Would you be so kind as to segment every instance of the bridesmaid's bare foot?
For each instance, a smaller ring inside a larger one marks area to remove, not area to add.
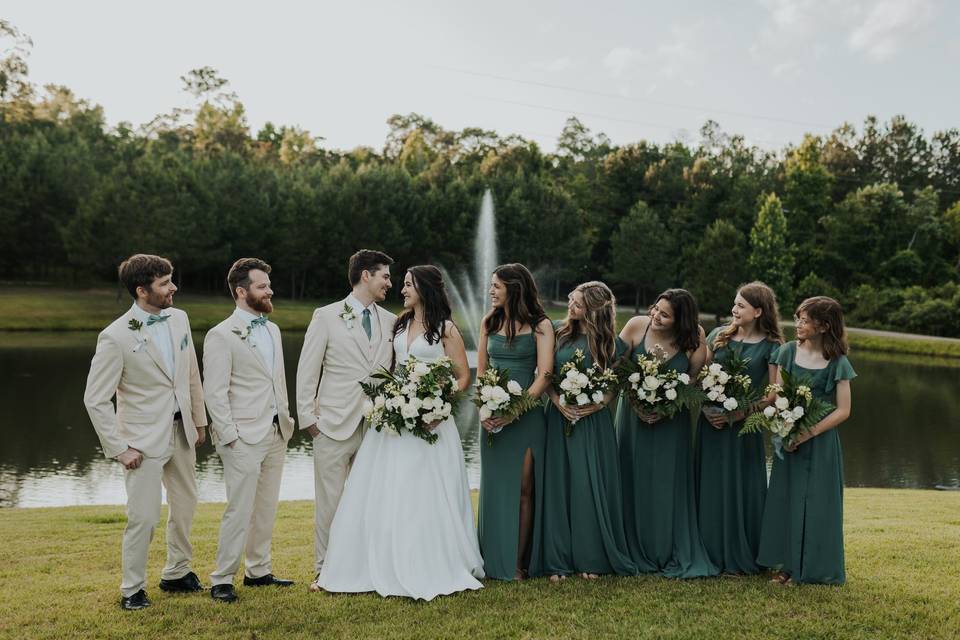
[[[599,576],[600,575],[591,573],[584,572],[579,574],[580,577],[584,579],[591,580],[595,580],[599,578]]]
[[[780,571],[776,571],[773,575],[770,580],[771,583],[780,584],[785,584],[790,580],[790,576],[784,572]]]
[[[525,580],[529,578],[529,572],[525,569],[517,568],[513,580],[516,581],[521,581]]]
[[[561,581],[565,580],[568,576],[557,574],[555,574],[550,576],[549,580],[553,583],[558,583]]]

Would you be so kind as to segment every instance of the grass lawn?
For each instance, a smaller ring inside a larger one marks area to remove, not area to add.
[[[291,589],[237,587],[241,601],[233,605],[214,604],[208,594],[166,595],[156,587],[164,554],[164,529],[159,526],[151,549],[148,592],[154,603],[150,609],[134,613],[123,612],[117,607],[121,534],[125,519],[122,507],[108,506],[0,510],[0,638],[182,638],[404,638],[593,638],[597,637],[718,638],[958,638],[960,627],[960,493],[877,489],[846,490],[846,543],[848,584],[842,588],[823,586],[779,587],[761,577],[725,578],[679,581],[654,577],[603,578],[594,583],[572,578],[556,586],[541,578],[521,584],[488,582],[484,590],[444,597],[428,603],[366,595],[309,594],[305,587],[312,578],[312,502],[281,502],[274,538],[274,571],[298,582]],[[194,525],[195,569],[206,584],[212,567],[222,503],[200,505]]]
[[[73,331],[99,331],[128,309],[131,302],[126,292],[118,299],[116,290],[99,289],[85,290],[68,290],[40,287],[7,286],[0,289],[0,304],[9,312],[0,315],[0,332]],[[849,337],[852,349],[925,356],[936,356],[946,359],[960,359],[960,340],[900,338],[859,333],[855,330],[850,332]],[[188,312],[193,331],[206,331],[224,319],[233,310],[233,302],[226,294],[222,296],[176,293],[175,305]],[[302,331],[306,329],[315,308],[330,302],[317,300],[295,301],[279,298],[275,301],[276,309],[271,317],[283,330]],[[557,319],[565,317],[565,307],[550,306],[547,310],[551,317]],[[633,314],[632,309],[622,308],[618,315],[618,322],[621,327]],[[392,297],[387,307],[398,313],[401,307],[398,299]]]

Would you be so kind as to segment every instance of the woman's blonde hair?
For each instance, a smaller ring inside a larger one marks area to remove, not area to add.
[[[560,325],[556,334],[558,347],[576,340],[581,336],[585,336],[592,358],[600,367],[611,367],[616,357],[616,302],[613,293],[605,283],[598,281],[590,281],[579,285],[574,289],[583,295],[585,312],[582,320],[565,319]]]

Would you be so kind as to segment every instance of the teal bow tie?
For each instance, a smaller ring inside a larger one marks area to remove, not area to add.
[[[250,321],[250,326],[255,327],[259,326],[261,327],[265,327],[268,319],[266,316],[262,316],[255,318]]]
[[[151,326],[156,323],[166,322],[170,316],[168,315],[156,315],[150,314],[147,321],[147,326]]]

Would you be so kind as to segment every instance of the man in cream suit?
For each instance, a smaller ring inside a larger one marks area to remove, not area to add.
[[[391,258],[380,251],[361,250],[350,257],[348,273],[352,291],[345,299],[316,310],[307,331],[297,370],[297,404],[300,428],[308,431],[313,439],[315,483],[315,567],[318,577],[324,561],[331,525],[353,457],[359,447],[363,433],[363,408],[365,397],[359,383],[368,381],[371,374],[393,363],[392,332],[396,316],[380,306],[391,286],[390,273]],[[316,580],[310,586],[311,591],[321,590]]]
[[[161,511],[161,484],[166,488],[169,511],[167,526],[167,560],[161,574],[160,588],[165,591],[180,592],[202,590],[198,577],[190,568],[192,552],[189,536],[197,500],[195,472],[195,446],[204,443],[206,420],[200,374],[187,315],[171,306],[176,287],[172,281],[172,264],[162,256],[136,254],[119,265],[119,278],[134,299],[133,307],[100,333],[86,384],[84,401],[105,455],[124,465],[127,497],[127,520],[122,546],[121,609],[137,610],[151,605],[145,591],[148,548]],[[116,395],[116,408],[110,400]]]
[[[270,277],[271,267],[264,261],[254,258],[242,258],[233,263],[226,281],[237,305],[232,315],[208,332],[204,342],[204,393],[211,420],[211,437],[222,460],[227,494],[227,506],[221,523],[215,571],[211,574],[212,599],[224,602],[237,601],[232,582],[246,551],[244,581],[245,586],[290,586],[294,582],[277,578],[271,572],[271,540],[278,502],[286,446],[295,428],[289,409],[280,331],[276,324],[267,320],[267,314],[273,311]]]

